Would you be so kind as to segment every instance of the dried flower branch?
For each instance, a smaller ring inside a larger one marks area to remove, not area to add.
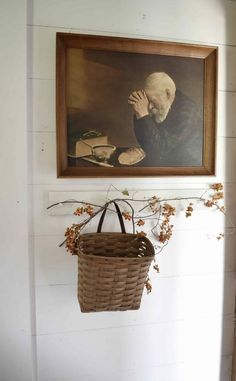
[[[106,201],[103,205],[99,205],[82,201],[72,200],[65,201],[51,205],[47,209],[60,205],[71,203],[78,203],[79,207],[75,210],[74,215],[79,218],[79,222],[71,225],[71,227],[67,228],[65,234],[66,239],[62,244],[66,244],[66,250],[72,254],[76,253],[79,236],[84,227],[94,218],[106,208],[108,211],[116,212],[109,206],[114,202],[118,203],[123,206],[122,215],[125,220],[132,223],[133,233],[136,232],[138,238],[151,233],[158,244],[155,251],[157,255],[164,249],[172,237],[174,225],[172,221],[176,214],[176,207],[171,203],[176,201],[185,200],[189,202],[185,209],[185,215],[187,218],[192,216],[194,209],[194,205],[192,201],[201,203],[207,208],[213,208],[225,214],[225,208],[221,201],[224,199],[223,186],[220,182],[212,185],[201,196],[191,197],[178,197],[166,199],[155,195],[149,198],[137,199],[130,197],[127,189],[120,191],[115,186],[110,186],[106,196]],[[110,200],[108,199],[109,191],[112,187],[120,193],[123,197]],[[134,205],[144,202],[144,206],[135,213]],[[146,282],[147,291],[151,292],[152,287],[149,278]],[[148,221],[155,222],[151,229],[146,223]],[[218,241],[223,238],[225,234],[221,233],[217,236]],[[154,269],[159,273],[159,267],[155,262]],[[145,225],[146,231],[142,230],[138,230],[138,228],[144,228]],[[129,196],[127,199],[123,196]]]

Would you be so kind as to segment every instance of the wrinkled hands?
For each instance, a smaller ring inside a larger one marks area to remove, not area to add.
[[[148,107],[149,103],[148,99],[144,90],[138,90],[140,91],[135,91],[131,93],[128,99],[128,104],[132,105],[130,106],[132,107],[137,119],[139,119],[147,115],[149,115],[149,111]]]

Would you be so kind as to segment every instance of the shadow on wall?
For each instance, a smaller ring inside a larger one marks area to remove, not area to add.
[[[235,67],[230,53],[231,49],[236,49],[236,29],[235,25],[236,5],[236,0],[227,0],[229,1],[220,0],[224,17],[225,38],[223,47],[225,51],[225,65],[221,64],[225,71],[222,75],[222,84],[218,84],[219,101],[225,102],[218,108],[224,112],[223,119],[219,118],[218,123],[223,120],[224,126],[224,133],[223,133],[225,144],[221,145],[225,152],[221,153],[225,158],[224,167],[225,178],[223,180],[225,184],[225,192],[226,196],[225,203],[226,209],[229,213],[234,226],[236,225],[236,221],[233,214],[235,210],[235,200],[234,196],[235,184],[235,171],[232,170],[232,166],[235,167],[234,143],[235,139],[235,130],[232,129],[233,115],[235,111],[236,87],[236,77],[234,73]],[[235,370],[235,331],[232,327],[232,319],[234,320],[233,310],[229,317],[228,311],[225,308],[226,303],[223,303],[222,336],[221,359],[228,357],[230,362],[232,361],[232,375],[227,374],[222,360],[220,368],[220,381],[231,379],[232,381],[236,381]],[[227,234],[230,234],[230,227],[231,223],[226,218],[225,225],[225,230],[226,236],[225,240],[224,261],[225,270],[228,266],[229,253],[233,254],[235,247],[236,240],[234,236],[231,238],[227,239]],[[223,300],[225,301],[228,296],[229,287],[226,283],[226,276],[224,279]],[[228,340],[232,350],[230,354],[224,352],[224,343]],[[236,260],[234,254],[231,270],[234,274],[236,270]],[[229,324],[223,324],[226,318]],[[217,144],[220,145],[219,138]],[[233,354],[231,361],[231,353]],[[222,53],[221,60],[223,55]]]

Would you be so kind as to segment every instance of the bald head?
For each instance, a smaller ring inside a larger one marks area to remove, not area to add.
[[[155,119],[157,123],[161,123],[165,120],[167,116],[171,106],[175,98],[176,87],[174,82],[171,77],[167,74],[163,72],[155,72],[146,77],[145,84],[144,88],[149,101],[149,109],[150,113]]]
[[[147,77],[145,81],[145,91],[155,91],[160,94],[168,90],[171,94],[175,95],[176,87],[174,82],[170,76],[164,72],[154,72]]]

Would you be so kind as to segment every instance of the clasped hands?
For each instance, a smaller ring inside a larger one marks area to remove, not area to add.
[[[146,94],[144,90],[138,90],[140,91],[135,91],[131,93],[128,99],[128,104],[132,105],[130,106],[132,107],[137,119],[139,119],[147,115],[149,115],[149,101]]]

